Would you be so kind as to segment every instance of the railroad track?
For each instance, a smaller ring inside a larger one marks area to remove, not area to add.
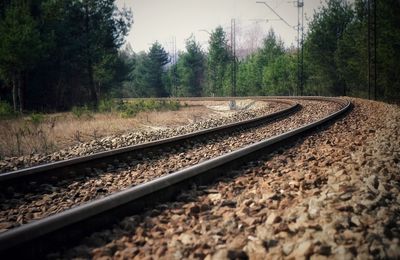
[[[284,101],[288,108],[268,115],[236,123],[172,138],[111,151],[85,157],[17,171],[7,174],[0,184],[0,201],[3,205],[0,211],[0,229],[10,229],[60,212],[70,208],[121,190],[150,180],[196,163],[200,160],[206,160],[203,157],[199,158],[199,146],[204,148],[208,145],[212,145],[216,143],[221,143],[229,136],[237,136],[246,129],[255,127],[259,124],[264,125],[274,118],[283,116],[288,113],[292,113],[300,107],[295,102]],[[198,157],[188,161],[180,156],[190,153]],[[71,163],[75,161],[78,163],[71,165],[64,167],[65,163]],[[85,192],[80,191],[80,187],[85,187]],[[122,159],[117,155],[124,155]],[[211,154],[207,157],[217,156]],[[169,162],[179,162],[174,164]],[[109,153],[112,157],[108,158]]]
[[[221,126],[201,130],[173,137],[115,149],[70,159],[48,163],[4,173],[0,173],[0,185],[13,185],[22,181],[34,181],[42,179],[40,178],[48,179],[49,176],[59,176],[65,174],[76,173],[80,173],[84,171],[89,167],[100,169],[104,169],[116,161],[132,160],[132,154],[142,153],[151,150],[155,150],[183,142],[187,140],[199,138],[212,134],[224,134],[235,131],[239,128],[245,129],[269,122],[280,117],[288,115],[298,110],[301,107],[296,102],[285,100],[276,100],[272,99],[268,102],[278,102],[287,105],[288,107],[279,111],[266,115]]]
[[[272,102],[283,103],[287,108],[280,111],[248,120],[161,140],[100,153],[75,159],[58,162],[11,172],[0,176],[0,200],[1,204],[0,215],[0,228],[3,232],[16,227],[60,212],[67,209],[150,180],[196,163],[204,158],[189,161],[181,160],[181,155],[186,153],[199,154],[199,150],[196,145],[205,146],[209,144],[218,143],[229,135],[237,136],[246,129],[251,129],[260,125],[265,125],[275,119],[293,113],[299,109],[299,105],[293,101],[272,100]],[[168,161],[184,161],[175,165],[170,166]],[[86,187],[85,194],[80,191],[80,186]],[[114,189],[107,187],[112,181]],[[153,167],[154,162],[158,162],[158,167]],[[152,172],[152,168],[158,168],[157,171]],[[146,179],[141,178],[146,175]]]
[[[218,171],[235,166],[262,150],[269,150],[299,135],[324,123],[345,112],[351,106],[348,102],[338,99],[324,99],[322,101],[341,105],[339,110],[321,118],[317,121],[312,123],[305,121],[306,125],[289,131],[285,128],[286,133],[264,140],[251,144],[246,147],[197,164],[165,176],[119,192],[63,212],[59,214],[15,228],[0,235],[0,250],[7,254],[15,255],[16,249],[25,248],[21,253],[28,255],[42,254],[51,244],[63,243],[66,239],[89,233],[100,226],[114,222],[115,220],[128,214],[138,213],[144,208],[162,200],[172,199],[179,191],[188,187],[192,183],[206,183],[213,179]],[[35,170],[34,173],[20,175],[14,179],[9,175],[1,181],[9,184],[16,180],[26,177],[38,176],[40,171]],[[251,121],[251,124],[259,124],[265,122],[266,118]],[[46,175],[52,175],[59,168],[52,168],[52,172],[47,169]],[[315,101],[306,101],[311,103],[322,102],[318,98],[308,98]],[[87,162],[83,162],[83,166],[79,166],[83,169],[87,167]],[[178,139],[171,142],[180,142],[184,139]],[[238,127],[237,123],[230,127]],[[285,112],[292,113],[292,109]],[[94,159],[101,161],[101,157]],[[290,106],[293,110],[296,105]],[[223,132],[230,128],[224,128]],[[70,170],[71,165],[67,165]],[[283,115],[274,115],[274,117]]]

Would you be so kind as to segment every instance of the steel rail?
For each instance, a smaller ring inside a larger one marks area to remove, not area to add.
[[[62,173],[68,173],[72,172],[76,173],[94,165],[95,165],[95,168],[106,168],[108,162],[112,162],[116,159],[121,159],[121,157],[128,157],[130,154],[137,153],[150,149],[160,148],[165,146],[183,142],[183,141],[204,136],[208,134],[213,134],[228,131],[234,131],[235,128],[242,127],[251,127],[257,124],[265,123],[290,114],[300,109],[300,104],[291,101],[276,99],[268,99],[268,101],[284,103],[289,105],[289,107],[270,114],[250,119],[232,123],[212,128],[205,129],[185,134],[153,141],[110,150],[74,158],[48,163],[21,169],[9,172],[0,173],[0,186],[8,186],[14,183],[20,183],[22,179],[25,181],[30,181],[35,178],[41,178],[49,176],[61,176]]]
[[[113,223],[125,216],[142,212],[144,208],[172,199],[184,189],[188,189],[193,183],[202,184],[208,183],[218,177],[229,169],[239,165],[250,158],[259,157],[262,152],[271,151],[285,144],[291,143],[308,132],[318,128],[342,115],[350,109],[351,103],[346,100],[334,98],[307,98],[311,99],[337,102],[343,105],[341,109],[319,120],[265,140],[249,145],[245,147],[176,172],[145,183],[88,203],[49,217],[21,226],[0,234],[0,255],[14,257],[18,255],[22,257],[42,256],[53,246],[65,245],[66,241],[74,240]]]

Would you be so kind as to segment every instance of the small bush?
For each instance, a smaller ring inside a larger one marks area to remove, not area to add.
[[[112,99],[103,99],[99,101],[98,111],[101,112],[111,112],[116,109],[116,105]]]
[[[8,103],[4,101],[0,101],[0,117],[6,117],[13,116],[14,114],[14,112],[12,106]]]
[[[92,118],[93,117],[92,112],[87,105],[83,106],[80,106],[82,107],[76,106],[72,107],[72,111],[71,109],[72,114],[78,118],[80,118],[84,116],[90,118]]]
[[[172,110],[179,110],[181,106],[179,102],[177,101],[167,101],[163,100],[159,101],[151,99],[149,100],[140,100],[136,102],[136,106],[142,111],[153,111]]]
[[[139,111],[140,112],[139,108],[135,105],[137,104],[125,104],[122,108],[120,112],[121,117],[126,118],[132,117],[136,115]]]
[[[168,104],[168,108],[171,110],[176,111],[180,109],[181,105],[178,101],[170,101]]]
[[[121,116],[125,118],[134,116],[138,113],[144,111],[160,111],[171,110],[175,111],[180,109],[181,105],[179,102],[175,101],[164,101],[166,100],[159,101],[152,99],[148,99],[146,100],[136,100],[132,102],[127,102],[119,101],[119,102],[115,104],[115,110],[119,111]]]
[[[31,115],[30,113],[30,121],[36,126],[37,126],[44,121],[44,116],[41,114],[36,113],[32,113]]]

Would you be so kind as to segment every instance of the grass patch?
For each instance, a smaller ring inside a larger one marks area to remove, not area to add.
[[[13,115],[13,117],[0,120],[0,160],[6,156],[16,156],[40,153],[50,153],[81,142],[85,142],[97,139],[112,134],[120,134],[141,126],[142,122],[149,124],[164,124],[168,122],[179,120],[170,115],[171,111],[179,110],[182,106],[176,101],[167,101],[147,100],[148,99],[125,102],[121,100],[105,100],[99,103],[98,110],[94,111],[87,106],[75,107],[69,112],[46,114],[34,113],[22,115],[6,112],[5,115]],[[154,113],[154,111],[166,111],[166,113]],[[178,118],[183,121],[187,120],[184,116]],[[134,117],[139,113],[138,117]]]
[[[93,118],[94,113],[112,113],[117,112],[122,118],[126,118],[133,117],[140,112],[157,111],[176,111],[181,108],[181,104],[177,101],[170,101],[150,99],[140,99],[132,101],[126,101],[120,100],[116,101],[112,99],[104,99],[99,102],[97,111],[90,109],[88,105],[82,106],[77,106],[73,107],[71,111],[74,116],[78,118],[83,118],[87,119]]]
[[[129,102],[119,102],[116,110],[119,111],[121,116],[125,118],[128,117],[132,117],[136,115],[136,114],[140,112],[153,111],[176,111],[180,109],[181,108],[181,104],[177,101],[171,101],[147,99],[145,100],[137,100]]]

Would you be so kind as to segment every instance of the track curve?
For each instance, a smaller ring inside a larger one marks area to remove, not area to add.
[[[271,138],[252,144],[240,149],[182,170],[176,172],[135,187],[126,190],[75,208],[42,220],[25,225],[0,235],[0,250],[7,253],[14,248],[22,246],[26,246],[39,253],[43,250],[42,246],[47,245],[48,241],[56,242],[56,238],[61,230],[62,234],[64,240],[68,230],[76,230],[76,226],[81,228],[83,232],[91,230],[96,225],[92,223],[102,224],[108,223],[117,216],[121,216],[138,212],[145,206],[152,205],[157,201],[172,198],[180,190],[189,186],[193,182],[203,183],[208,181],[213,178],[213,173],[227,167],[229,168],[251,156],[261,151],[271,149],[277,145],[285,142],[305,132],[315,128],[325,123],[346,112],[350,106],[350,102],[339,99],[323,99],[324,101],[340,103],[341,109],[315,122],[309,123]],[[322,100],[315,98],[308,98],[312,100]]]

